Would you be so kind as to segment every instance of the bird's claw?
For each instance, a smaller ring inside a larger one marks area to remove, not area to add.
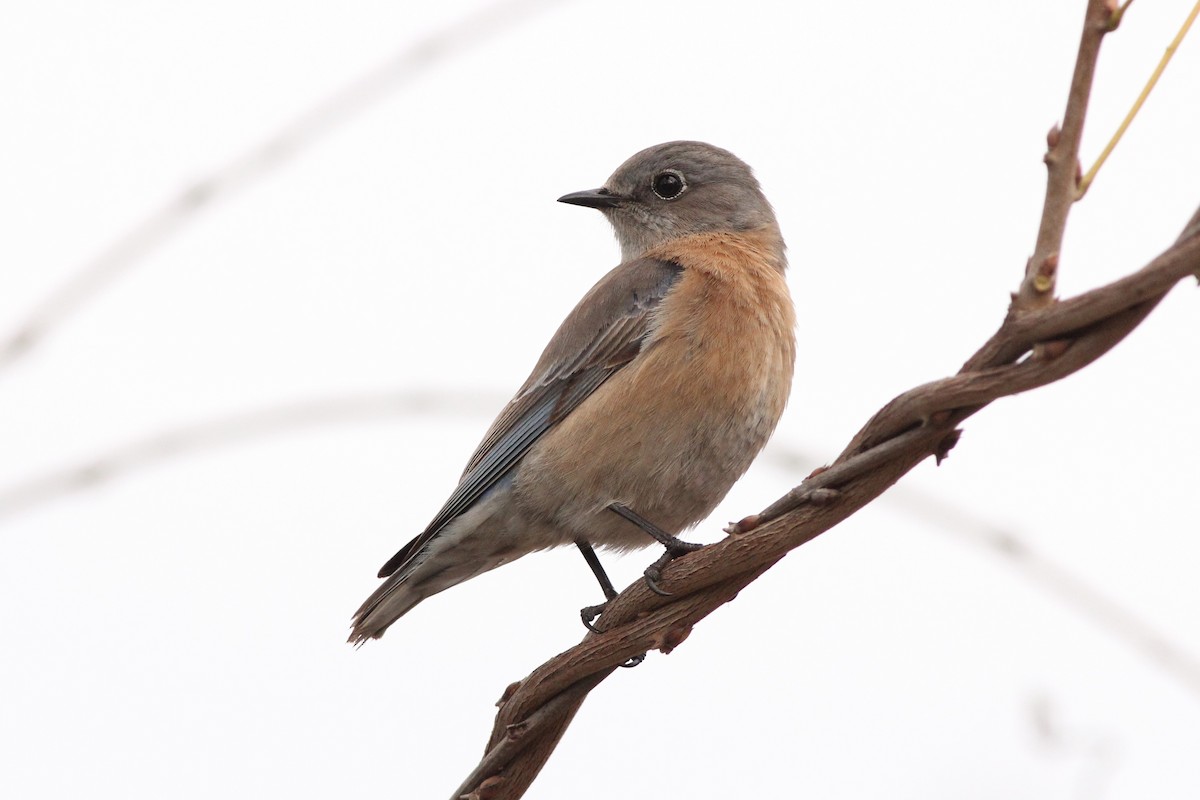
[[[700,549],[705,545],[687,542],[678,539],[667,545],[664,554],[644,571],[644,576],[647,587],[656,594],[663,597],[670,597],[674,594],[660,587],[661,575],[661,570],[675,558]]]
[[[610,601],[606,601],[601,604],[585,607],[580,610],[581,620],[584,626],[593,633],[602,633],[593,624],[596,618],[601,615]]]
[[[658,582],[661,578],[661,572],[657,562],[644,571],[644,577],[646,585],[651,591],[660,596],[665,597],[672,597],[673,593],[667,591],[661,588]]]
[[[603,633],[595,627],[593,623],[596,618],[605,610],[610,601],[604,603],[583,608],[580,612],[582,622],[587,629],[593,633],[599,634]],[[642,653],[631,657],[625,662],[620,665],[623,668],[632,668],[637,666],[645,660],[647,653]]]

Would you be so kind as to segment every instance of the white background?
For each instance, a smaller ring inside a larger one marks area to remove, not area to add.
[[[533,556],[436,597],[358,652],[344,644],[350,613],[375,586],[374,571],[439,508],[479,437],[575,301],[618,257],[600,215],[553,202],[562,193],[597,186],[633,151],[672,138],[701,138],[732,150],[755,167],[789,241],[801,347],[792,402],[770,448],[693,539],[715,541],[722,523],[757,511],[837,452],[876,408],[903,389],[952,373],[998,325],[1033,244],[1044,184],[1044,134],[1063,111],[1084,2],[959,3],[577,2],[523,3],[519,19],[443,52],[277,161],[265,163],[136,258],[0,375],[0,795],[14,798],[447,797],[479,759],[503,687],[582,637],[576,609],[599,600],[590,573],[573,549]],[[1197,292],[1179,287],[1129,340],[1080,375],[979,413],[945,465],[923,464],[881,501],[794,554],[702,624],[677,651],[616,674],[593,693],[528,797],[1193,798],[1200,796],[1200,549],[1196,505],[1200,442]],[[5,10],[0,51],[0,334],[12,333],[46,296],[171,199],[375,67],[487,5],[466,1],[433,3],[29,3]],[[1200,201],[1200,39],[1184,47],[1086,200],[1074,209],[1061,267],[1060,294],[1071,295],[1138,268],[1171,242]],[[82,491],[58,493],[40,479],[161,431],[296,403],[361,396],[362,410],[182,451],[167,459],[129,462]],[[1083,148],[1096,155],[1189,10],[1185,2],[1137,3],[1104,47]],[[1098,617],[979,542],[996,529],[1021,537],[1048,564],[1117,607]],[[1161,633],[1189,662],[1172,671],[1112,627]],[[634,580],[654,552],[608,561],[619,586]],[[371,403],[391,394],[428,400],[406,410]]]

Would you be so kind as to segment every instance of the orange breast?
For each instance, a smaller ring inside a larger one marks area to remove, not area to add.
[[[582,517],[594,517],[584,534],[592,541],[620,546],[645,545],[644,535],[602,508],[619,501],[669,531],[677,532],[708,515],[765,444],[783,411],[790,390],[794,358],[794,313],[783,275],[782,249],[777,232],[705,234],[681,239],[646,255],[673,260],[684,268],[682,276],[658,309],[652,333],[642,351],[539,442],[520,469],[521,493],[540,511],[548,511],[558,525],[572,526]]]

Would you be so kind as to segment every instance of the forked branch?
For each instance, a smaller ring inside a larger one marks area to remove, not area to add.
[[[1190,274],[1200,274],[1200,209],[1174,245],[1136,273],[1064,302],[1054,300],[1054,279],[1069,209],[1077,188],[1079,143],[1101,40],[1119,18],[1118,9],[1106,0],[1090,0],[1063,124],[1049,135],[1047,195],[1035,250],[1003,325],[953,376],[926,384],[898,396],[872,417],[829,468],[817,472],[762,512],[730,527],[728,538],[670,563],[661,581],[672,597],[655,595],[639,579],[611,602],[591,633],[575,646],[545,663],[504,692],[484,758],[452,796],[472,800],[512,800],[521,797],[543,766],[588,693],[629,658],[654,649],[667,653],[686,639],[694,625],[727,601],[795,548],[825,532],[876,498],[907,472],[931,455],[941,459],[957,443],[958,424],[996,399],[1060,380],[1099,358],[1137,326],[1175,284]]]
[[[619,594],[596,624],[599,634],[588,634],[581,643],[548,661],[504,694],[483,762],[453,796],[497,800],[520,797],[541,768],[589,690],[632,656],[654,649],[669,652],[686,638],[694,625],[780,560],[786,553],[825,532],[876,498],[929,455],[944,456],[957,439],[956,425],[994,400],[1053,382],[1081,369],[1109,350],[1139,324],[1173,285],[1200,269],[1200,231],[1194,230],[1137,273],[1037,313],[1031,324],[1006,324],[957,375],[916,388],[894,399],[872,418],[830,468],[814,475],[764,511],[736,525],[727,538],[670,564],[661,582],[673,597],[659,597],[638,581]],[[1019,360],[1039,344],[1038,354]]]

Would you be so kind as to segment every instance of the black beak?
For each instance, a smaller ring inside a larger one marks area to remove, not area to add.
[[[589,190],[570,193],[558,198],[558,202],[600,209],[616,207],[625,199],[621,196],[613,194],[606,188]]]

